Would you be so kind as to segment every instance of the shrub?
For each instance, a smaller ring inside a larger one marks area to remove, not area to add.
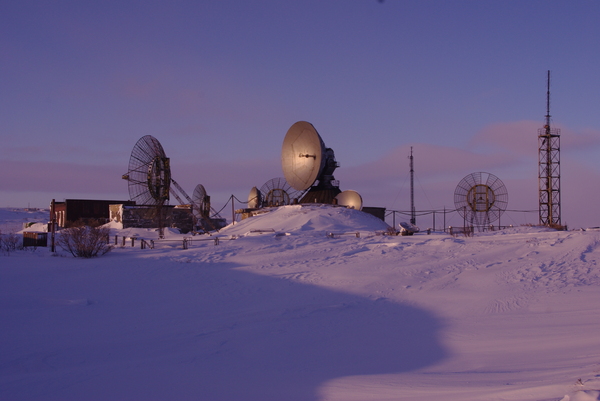
[[[103,255],[110,251],[112,247],[109,243],[109,229],[106,227],[99,227],[81,226],[77,227],[66,228],[60,231],[56,241],[57,245],[69,252],[75,257],[90,258]]]
[[[6,254],[10,254],[10,252],[15,251],[19,246],[20,238],[17,234],[13,233],[7,234],[2,234],[0,230],[0,250]]]

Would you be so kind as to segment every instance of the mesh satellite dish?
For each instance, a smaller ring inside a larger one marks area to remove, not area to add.
[[[138,140],[133,149],[129,160],[128,173],[123,175],[123,179],[128,180],[128,187],[131,201],[135,201],[139,205],[145,205],[160,206],[168,203],[171,180],[170,161],[166,156],[162,146],[158,140],[150,135],[146,135]]]
[[[347,206],[345,207],[355,209],[361,211],[363,202],[361,197],[359,193],[353,190],[345,190],[338,194],[335,198],[337,201],[338,205]]]
[[[253,187],[250,191],[250,192],[248,196],[248,208],[252,209],[256,209],[261,207],[262,205],[262,197],[261,192],[256,188],[258,187]]]
[[[283,142],[282,151],[282,166],[285,178],[290,185],[298,191],[307,191],[299,202],[304,203],[310,203],[314,202],[325,203],[332,203],[335,196],[340,193],[337,181],[333,178],[333,173],[338,166],[333,150],[326,147],[320,136],[312,124],[304,121],[299,121],[292,125],[287,132]]]
[[[210,201],[205,189],[202,184],[198,184],[195,188],[192,197],[193,213],[196,218],[201,219],[208,218],[210,213]]]
[[[466,223],[478,227],[484,227],[489,225],[499,219],[501,215],[506,209],[508,202],[508,193],[506,188],[502,181],[495,175],[483,172],[479,172],[470,174],[462,179],[456,188],[454,193],[455,207]]]
[[[263,206],[280,206],[292,204],[298,196],[298,192],[282,177],[274,178],[268,181],[262,186],[260,190]]]

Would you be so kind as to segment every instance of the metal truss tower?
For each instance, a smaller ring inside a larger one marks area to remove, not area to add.
[[[550,71],[548,71],[547,86],[547,109],[546,120],[544,128],[538,129],[539,159],[539,224],[549,226],[561,226],[561,206],[560,183],[560,129],[551,129],[550,122]]]

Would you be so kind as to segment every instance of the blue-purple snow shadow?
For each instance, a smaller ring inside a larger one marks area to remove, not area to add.
[[[0,358],[0,398],[16,400],[201,400],[222,401],[317,400],[319,388],[325,381],[350,375],[369,375],[411,371],[440,361],[446,354],[438,339],[441,322],[426,310],[381,299],[370,299],[301,283],[283,278],[262,276],[237,270],[230,264],[180,263],[168,260],[147,265],[138,258],[129,265],[112,264],[113,257],[123,257],[111,254],[90,263],[88,267],[64,267],[65,260],[50,259],[51,264],[32,273],[16,268],[2,272],[3,288],[12,295],[0,299],[0,311],[6,324],[0,336],[5,350]]]
[[[430,313],[422,309],[381,299],[370,299],[279,279],[251,276],[238,272],[235,277],[240,293],[234,309],[228,312],[239,314],[233,325],[215,332],[199,335],[196,351],[202,355],[198,365],[205,376],[202,394],[208,400],[317,400],[318,387],[328,380],[351,375],[368,375],[410,371],[438,362],[446,355],[438,339],[441,327],[440,321]],[[260,292],[243,295],[245,284],[252,288],[261,288]],[[256,305],[260,305],[260,313],[255,312]],[[228,378],[226,386],[221,378]],[[229,357],[236,354],[234,361]]]

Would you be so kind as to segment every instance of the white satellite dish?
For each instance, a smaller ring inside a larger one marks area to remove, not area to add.
[[[262,203],[262,199],[261,192],[256,188],[258,187],[253,187],[250,191],[249,195],[248,196],[248,208],[252,209],[256,209],[261,207]]]
[[[400,224],[399,222],[400,230],[400,234],[403,235],[414,235],[412,234],[417,233],[420,231],[419,227],[408,222],[401,222]]]
[[[299,121],[292,125],[285,136],[282,148],[282,167],[286,181],[295,189],[299,191],[303,191],[309,188],[318,178],[324,167],[325,161],[325,146],[320,136],[312,124],[304,121]]]
[[[338,182],[333,178],[333,173],[338,166],[333,150],[326,147],[323,141],[313,125],[305,121],[299,121],[292,125],[287,132],[282,145],[282,167],[285,179],[291,187],[299,191],[306,191],[299,203],[332,203],[335,196],[340,193]]]
[[[353,190],[345,190],[338,194],[335,198],[337,201],[338,205],[347,206],[345,207],[355,209],[360,211],[363,203],[361,195],[357,192]]]

